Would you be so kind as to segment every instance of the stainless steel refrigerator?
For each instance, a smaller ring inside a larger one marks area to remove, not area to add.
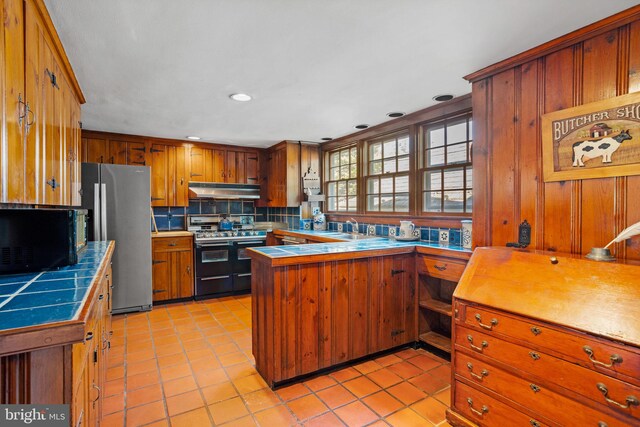
[[[82,207],[89,210],[88,233],[88,240],[114,240],[116,244],[112,263],[113,271],[113,312],[117,313],[150,310],[152,303],[152,288],[150,190],[150,168],[143,166],[132,166],[90,163],[82,163]]]

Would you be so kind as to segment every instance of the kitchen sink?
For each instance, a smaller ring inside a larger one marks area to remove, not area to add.
[[[379,238],[379,236],[372,235],[358,234],[348,234],[346,233],[339,236],[338,237],[338,238],[348,240],[361,240],[375,238]]]

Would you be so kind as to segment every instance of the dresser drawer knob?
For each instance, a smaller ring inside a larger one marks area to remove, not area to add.
[[[542,330],[540,328],[533,326],[530,329],[533,334],[537,336],[537,335],[541,334]]]
[[[485,377],[489,375],[489,374],[488,370],[484,369],[479,373],[481,374],[477,374],[473,372],[473,367],[472,363],[468,362],[467,365],[468,370],[470,371],[470,375],[480,381],[482,381],[484,376]]]
[[[467,402],[471,411],[475,414],[480,417],[483,417],[484,414],[489,412],[489,408],[485,405],[482,406],[480,410],[477,410],[473,408],[473,400],[469,397],[468,399],[467,397]]]
[[[535,384],[531,383],[530,386],[531,390],[535,393],[537,393],[541,390],[540,387]]]
[[[492,330],[494,326],[498,325],[498,320],[494,318],[490,320],[490,325],[484,324],[482,322],[481,315],[478,313],[475,314],[475,319],[476,319],[480,327],[481,327],[488,330]]]
[[[540,422],[536,421],[538,420],[530,419],[530,421],[529,421],[531,426],[534,427],[539,427],[541,426]]]
[[[594,350],[590,347],[585,345],[583,348],[584,351],[588,356],[594,365],[598,365],[603,367],[610,368],[616,363],[622,363],[623,360],[622,357],[616,354],[611,354],[610,359],[611,363],[607,364],[599,361],[594,358]]]
[[[623,409],[627,409],[632,406],[636,406],[640,405],[640,401],[634,396],[627,396],[626,400],[626,404],[622,404],[608,397],[608,390],[606,386],[602,383],[597,383],[596,386],[601,393],[602,393],[604,397],[607,402],[615,405]]]
[[[540,358],[540,357],[539,353],[531,351],[532,352],[529,352],[530,357],[534,360],[539,360]]]
[[[482,341],[481,343],[481,347],[479,347],[473,344],[473,338],[471,335],[467,335],[467,340],[469,341],[470,345],[471,348],[477,351],[482,353],[484,349],[484,348],[488,347],[488,342],[486,341]]]
[[[608,427],[608,424],[602,421],[599,421],[598,423],[598,427]]]

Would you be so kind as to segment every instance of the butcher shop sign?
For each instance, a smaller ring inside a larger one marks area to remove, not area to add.
[[[544,181],[555,181],[633,175],[640,175],[640,92],[634,93],[549,113],[542,116],[542,140]]]

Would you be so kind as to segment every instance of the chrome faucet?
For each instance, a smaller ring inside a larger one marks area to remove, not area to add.
[[[357,220],[356,220],[353,218],[351,218],[351,222],[352,220],[355,224],[355,229],[353,229],[353,224],[349,221],[346,222],[352,224],[352,234],[359,234],[359,229]]]

